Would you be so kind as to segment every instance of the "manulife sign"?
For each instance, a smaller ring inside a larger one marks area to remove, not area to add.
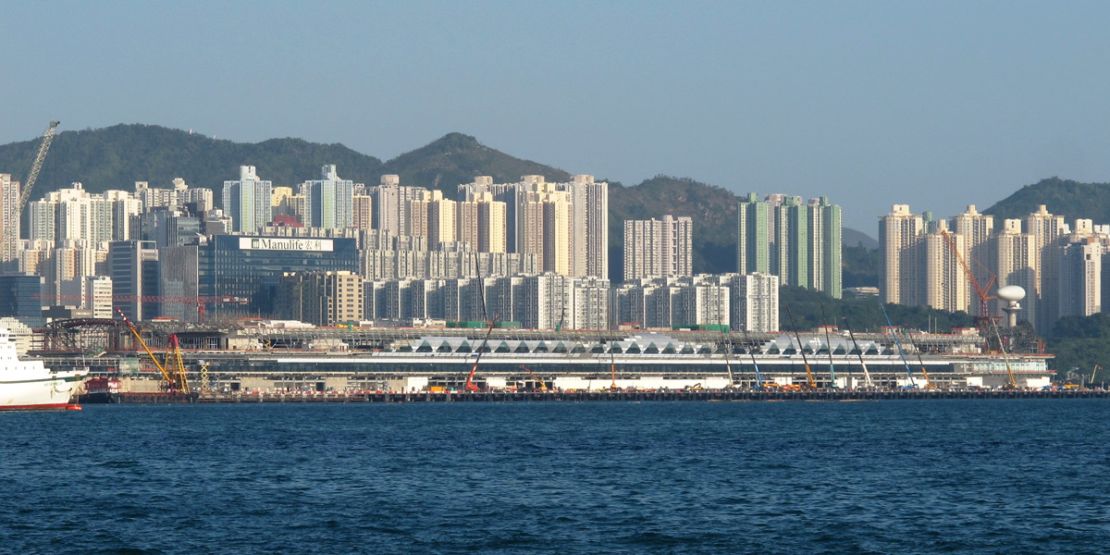
[[[240,237],[239,242],[239,250],[292,251],[332,252],[334,248],[332,239],[282,238]]]

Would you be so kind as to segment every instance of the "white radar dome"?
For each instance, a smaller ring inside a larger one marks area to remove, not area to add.
[[[1001,287],[997,292],[997,297],[1003,300],[1015,302],[1023,300],[1026,296],[1026,292],[1022,287],[1014,285]]]

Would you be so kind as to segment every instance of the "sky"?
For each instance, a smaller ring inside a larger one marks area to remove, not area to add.
[[[876,236],[878,220],[896,202],[946,217],[973,203],[984,209],[1022,186],[1052,176],[1105,183],[1110,176],[1110,2],[801,2],[609,1],[317,2],[267,1],[5,2],[0,26],[0,143],[34,138],[55,118],[66,130],[130,123],[157,124],[244,142],[284,136],[340,144],[387,160],[455,130],[509,154],[628,184],[659,174],[689,177],[740,192],[826,195],[844,207],[844,224]]]

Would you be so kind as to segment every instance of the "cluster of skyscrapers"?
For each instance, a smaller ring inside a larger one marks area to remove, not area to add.
[[[137,182],[134,189],[89,193],[80,184],[47,193],[27,207],[25,239],[21,239],[17,210],[19,183],[0,173],[0,224],[4,231],[0,245],[0,306],[0,315],[19,316],[37,325],[47,317],[84,316],[108,319],[117,308],[134,320],[164,317],[187,322],[248,316],[296,319],[325,326],[367,320],[400,324],[431,321],[470,322],[497,319],[530,328],[592,329],[615,326],[674,327],[713,325],[765,330],[777,329],[777,281],[757,275],[758,287],[741,276],[693,276],[693,222],[687,217],[624,221],[625,284],[617,289],[609,284],[608,184],[583,174],[555,184],[533,174],[511,183],[496,183],[487,175],[459,185],[454,199],[438,190],[403,184],[397,175],[384,175],[376,186],[341,178],[335,165],[325,165],[319,177],[294,186],[276,186],[251,166],[241,166],[237,179],[225,181],[217,192],[176,178],[168,189]]]
[[[826,197],[812,199],[807,202],[800,197],[777,194],[769,195],[761,200],[753,192],[740,201],[738,208],[738,242],[737,246],[738,274],[767,273],[778,276],[782,284],[821,291],[835,298],[840,298],[842,293],[842,212],[840,206],[830,203]]]
[[[1090,219],[1078,219],[1070,226],[1062,216],[1051,214],[1044,205],[1021,219],[1005,219],[997,229],[993,216],[979,213],[973,205],[950,221],[912,212],[908,205],[898,204],[881,220],[879,229],[882,266],[880,290],[883,302],[925,306],[942,310],[967,312],[977,316],[998,316],[1002,307],[994,297],[996,288],[1011,285],[1021,286],[1027,292],[1019,318],[1044,330],[1060,317],[1090,315],[1101,311],[1101,260],[1103,251],[1110,247],[1110,225],[1095,225]]]

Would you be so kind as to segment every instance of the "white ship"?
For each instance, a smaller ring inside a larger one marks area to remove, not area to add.
[[[0,328],[0,411],[65,409],[71,406],[70,402],[77,386],[87,374],[87,370],[83,369],[60,372],[53,372],[46,368],[42,361],[20,361],[17,354],[16,346],[7,329]]]

